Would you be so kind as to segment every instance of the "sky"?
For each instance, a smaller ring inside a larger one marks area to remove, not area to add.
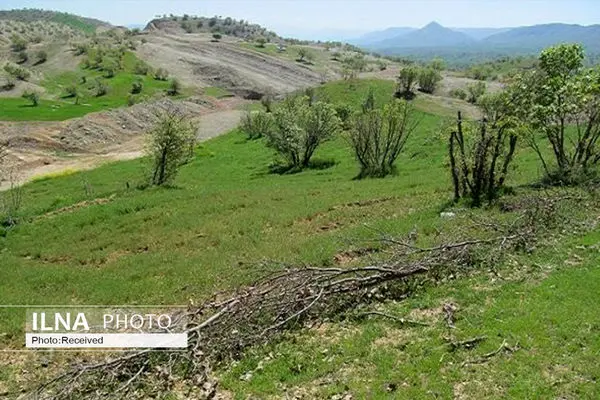
[[[399,26],[421,27],[432,21],[451,27],[512,27],[557,22],[587,25],[600,23],[600,0],[370,0],[168,0],[0,0],[0,9],[29,8],[39,8],[63,11],[104,20],[116,25],[130,25],[144,24],[158,15],[171,14],[180,15],[184,14],[208,16],[221,15],[258,23],[281,35],[309,39],[341,39],[355,37],[366,32]]]

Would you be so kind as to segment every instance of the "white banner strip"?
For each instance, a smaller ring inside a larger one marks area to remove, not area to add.
[[[45,333],[41,334],[30,333],[26,333],[26,347],[29,348],[187,348],[187,333],[180,333],[122,334],[82,334],[78,333],[52,334]]]

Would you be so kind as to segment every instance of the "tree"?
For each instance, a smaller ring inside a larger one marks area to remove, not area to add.
[[[31,73],[26,69],[17,65],[11,63],[7,63],[6,65],[5,63],[4,69],[10,76],[22,81],[26,81],[30,77]]]
[[[25,51],[21,51],[21,52],[16,53],[16,63],[18,64],[22,64],[28,61],[29,58],[27,53]]]
[[[396,96],[401,98],[410,99],[414,97],[413,89],[418,79],[419,73],[419,69],[414,66],[406,66],[400,70],[398,78],[398,87],[396,92]]]
[[[435,58],[431,61],[430,66],[430,67],[437,71],[441,71],[445,69],[446,65],[445,61],[441,58]]]
[[[242,118],[240,128],[248,137],[248,139],[254,140],[265,136],[269,136],[274,127],[274,120],[272,114],[262,111],[257,112],[247,112]]]
[[[39,103],[40,96],[38,92],[34,91],[27,90],[22,94],[22,98],[29,100],[32,104],[33,107],[37,107]]]
[[[169,83],[169,87],[167,89],[167,94],[171,96],[174,96],[180,94],[181,90],[181,85],[178,79],[174,78],[172,79],[171,79]]]
[[[359,73],[365,70],[367,65],[367,62],[362,54],[357,54],[351,57],[347,57],[342,61],[343,67],[342,73],[345,80],[353,79],[357,77]]]
[[[261,37],[256,40],[257,44],[257,47],[261,48],[265,48],[266,40],[266,39]]]
[[[94,89],[93,87],[95,97],[100,97],[106,95],[108,92],[108,86],[100,79],[102,78],[97,78],[94,82]]]
[[[387,104],[381,109],[369,107],[370,101],[366,100],[362,112],[355,116],[353,127],[349,133],[349,140],[354,150],[355,156],[360,164],[361,170],[359,174],[359,178],[370,177],[383,177],[393,172],[396,159],[402,151],[407,140],[412,132],[416,129],[418,122],[414,117],[413,108],[411,104],[404,100],[393,99],[391,103]]]
[[[512,99],[508,93],[484,95],[479,103],[483,116],[481,121],[469,124],[463,121],[459,111],[456,128],[450,132],[448,146],[455,201],[465,197],[470,199],[472,205],[476,207],[480,206],[484,198],[489,202],[493,201],[500,193],[502,189],[516,150],[519,128],[519,123],[515,115]]]
[[[27,49],[27,41],[23,38],[17,34],[13,34],[11,37],[11,47],[12,51],[17,52],[21,52]]]
[[[477,83],[472,83],[467,85],[467,101],[471,103],[475,104],[481,96],[485,94],[487,87],[487,85],[483,82],[475,82]]]
[[[168,78],[169,74],[167,70],[162,68],[159,68],[153,73],[154,79],[161,81],[166,81]]]
[[[197,128],[186,116],[173,107],[168,107],[167,110],[162,112],[157,115],[157,121],[154,127],[150,132],[148,145],[146,150],[147,154],[151,161],[151,184],[159,186],[172,182],[176,175],[180,166],[189,160],[191,153],[196,141],[196,136]]]
[[[104,76],[107,78],[111,78],[115,76],[116,73],[119,68],[119,64],[117,60],[111,57],[103,57],[102,59],[101,68],[104,72]]]
[[[143,88],[143,82],[140,80],[136,80],[132,83],[132,87],[130,91],[131,94],[138,94],[142,92]]]
[[[213,41],[219,41],[222,37],[223,36],[219,33],[215,33],[211,36],[213,37]]]
[[[147,63],[142,60],[138,60],[140,61],[137,61],[134,67],[134,72],[135,74],[144,76],[148,74],[149,71],[150,73],[150,67]]]
[[[544,50],[539,57],[539,70],[516,78],[513,88],[519,96],[520,117],[527,122],[530,129],[526,139],[529,145],[537,154],[548,177],[553,183],[572,184],[588,178],[600,161],[600,149],[597,144],[600,137],[600,68],[588,69],[583,67],[584,54],[582,46],[577,44],[562,44]],[[550,165],[539,143],[539,133],[546,140],[551,148],[555,166]]]
[[[36,52],[35,56],[36,58],[35,65],[38,65],[43,63],[47,61],[47,58],[48,56],[46,52],[42,50]]]
[[[442,80],[442,76],[436,69],[432,68],[424,68],[419,71],[418,81],[420,90],[426,93],[433,93],[438,83]]]
[[[285,159],[287,166],[293,169],[302,169],[308,167],[312,156],[321,143],[331,138],[339,129],[340,122],[333,108],[330,104],[318,101],[311,104],[307,96],[298,96],[286,99],[273,113],[275,122],[273,130],[265,134],[267,138],[267,145],[273,148]]]
[[[302,62],[306,61],[304,60],[309,60],[314,59],[314,57],[312,53],[306,48],[304,47],[300,47],[298,50],[298,57],[297,61]]]

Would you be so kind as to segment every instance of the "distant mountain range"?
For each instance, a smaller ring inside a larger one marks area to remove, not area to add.
[[[401,27],[389,28],[385,30],[368,33],[359,38],[348,41],[352,44],[383,53],[399,55],[424,55],[436,52],[442,54],[459,52],[463,54],[475,53],[512,54],[529,54],[537,52],[546,47],[563,42],[575,42],[583,44],[589,52],[600,53],[600,25],[583,26],[557,23],[513,28],[447,28],[436,22],[432,22],[420,29]]]

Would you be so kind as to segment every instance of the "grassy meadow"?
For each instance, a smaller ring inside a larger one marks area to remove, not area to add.
[[[260,140],[249,141],[238,129],[199,145],[194,160],[182,167],[173,187],[137,189],[144,179],[145,159],[110,164],[88,171],[38,180],[24,186],[19,226],[0,230],[0,304],[184,304],[191,300],[197,304],[215,292],[247,284],[265,271],[258,266],[265,260],[328,266],[335,265],[339,253],[372,244],[380,231],[401,236],[416,228],[424,243],[455,222],[439,218],[452,196],[445,140],[439,135],[446,118],[418,110],[420,123],[397,162],[397,173],[384,179],[355,179],[360,169],[343,135],[321,145],[314,157],[329,167],[282,175],[269,172],[275,154]],[[294,393],[310,398],[352,395],[356,398],[598,398],[600,341],[597,334],[600,316],[591,305],[600,288],[597,243],[600,237],[597,231],[582,236],[575,233],[554,248],[512,256],[497,275],[482,273],[419,289],[407,301],[381,304],[380,310],[421,321],[429,326],[401,326],[393,321],[375,318],[330,323],[291,336],[289,340],[251,351],[241,362],[219,372],[223,387],[239,398],[269,398]],[[371,88],[379,106],[391,98],[394,82],[370,80],[329,83],[317,89],[317,95],[334,103],[348,103],[358,108]],[[521,149],[508,183],[517,194],[534,190],[526,185],[540,179],[539,163],[531,152]],[[22,314],[0,308],[0,346],[22,343]],[[471,349],[448,350],[448,338],[457,341],[485,335],[481,343]],[[440,308],[450,301],[458,306],[456,328],[449,329]],[[484,363],[469,363],[498,348],[504,341],[514,352],[503,349]],[[11,380],[18,374],[17,367],[7,367],[0,379]],[[480,215],[499,211],[482,209]]]

